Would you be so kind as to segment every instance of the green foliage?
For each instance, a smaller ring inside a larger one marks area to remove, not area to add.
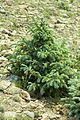
[[[76,61],[77,59],[76,66],[77,70],[80,71],[80,50],[77,50]]]
[[[29,25],[27,26],[29,29],[28,33],[30,33],[31,37],[31,39],[27,41],[25,37],[20,37],[22,38],[21,40],[17,42],[14,52],[8,57],[11,69],[12,74],[15,74],[21,77],[21,81],[19,83],[19,87],[21,84],[22,88],[27,89],[30,91],[34,91],[39,92],[42,96],[43,94],[50,95],[57,95],[55,96],[62,94],[67,88],[67,84],[69,79],[72,78],[73,72],[72,68],[74,61],[73,62],[69,56],[69,54],[70,54],[66,46],[66,45],[65,41],[56,41],[56,35],[54,36],[52,35],[52,31],[49,29],[44,20],[42,18],[40,22],[33,18],[33,22]]]
[[[61,9],[68,10],[66,11],[70,10],[68,3],[64,2],[59,2],[61,3],[58,3],[59,8]]]
[[[73,1],[75,0],[70,0],[71,3],[75,2]]]
[[[67,98],[63,98],[62,100],[66,102],[65,106],[69,108],[69,116],[73,117],[77,120],[80,120],[80,72],[77,72],[73,77],[73,79],[69,81],[70,86],[69,89],[69,96],[71,97]]]

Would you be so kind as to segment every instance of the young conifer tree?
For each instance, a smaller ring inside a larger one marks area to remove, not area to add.
[[[73,75],[73,79],[69,81],[69,86],[70,84],[69,89],[69,97],[63,98],[62,100],[66,102],[65,105],[65,106],[69,108],[69,115],[70,117],[74,117],[75,119],[76,120],[80,120],[80,71],[79,71]]]
[[[30,91],[38,91],[42,96],[43,94],[56,95],[62,93],[67,89],[67,84],[71,77],[72,79],[73,72],[72,70],[73,62],[69,56],[69,52],[66,46],[65,41],[57,41],[56,39],[56,35],[53,36],[53,34],[46,24],[44,19],[42,18],[40,21],[40,22],[33,18],[33,22],[29,25],[27,26],[29,30],[28,32],[30,33],[32,39],[26,40],[27,39],[22,37],[22,40],[18,41],[16,45],[16,47],[13,53],[8,58],[9,60],[12,73],[17,75],[21,77],[20,84],[23,88],[27,89]]]

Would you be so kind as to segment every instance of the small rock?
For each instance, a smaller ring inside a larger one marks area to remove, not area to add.
[[[1,79],[5,76],[3,74],[0,74],[0,79]]]
[[[2,105],[0,105],[0,112],[3,113],[4,113],[4,106]]]
[[[56,23],[59,24],[65,24],[69,22],[70,21],[65,19],[67,18],[59,18],[61,19],[57,19]]]
[[[8,60],[4,57],[0,57],[0,64],[4,61]]]
[[[63,17],[67,18],[69,16],[67,14],[63,14]]]
[[[63,30],[65,26],[65,24],[56,24],[56,28],[60,29],[58,30]]]
[[[42,115],[42,119],[40,120],[50,120],[48,116],[49,115],[45,113]]]
[[[6,50],[2,50],[1,53],[6,53],[8,51]]]
[[[19,77],[15,75],[10,75],[12,76],[9,76],[5,79],[8,80],[11,82],[16,82],[20,80],[20,77]]]
[[[28,8],[28,5],[24,5],[26,4],[22,5],[19,5],[19,8],[22,9]]]
[[[9,23],[11,24],[9,25],[14,26],[14,23],[12,22]]]
[[[19,16],[22,18],[26,18],[26,16],[24,15]]]
[[[5,49],[1,51],[1,55],[5,57],[8,56],[5,54],[9,54],[7,50],[5,50]]]
[[[21,97],[26,100],[30,101],[31,99],[30,94],[26,91],[22,90],[21,93]]]
[[[8,1],[6,2],[8,6],[12,6],[12,1],[10,1],[6,0]]]
[[[57,19],[56,23],[59,24],[63,24],[63,22],[59,19]]]
[[[2,22],[0,22],[0,25],[2,25]]]
[[[3,8],[2,10],[0,10],[1,15],[2,14],[6,14],[6,12]]]
[[[16,35],[16,32],[15,29],[12,33],[12,35]]]
[[[8,30],[3,28],[2,29],[2,33],[7,34],[10,36],[13,34]]]
[[[21,113],[23,111],[21,110],[17,110],[16,113]]]
[[[2,91],[8,88],[11,84],[11,82],[3,80],[0,82],[0,90],[2,90]]]
[[[9,37],[8,34],[4,34],[4,38],[7,39]]]
[[[38,108],[39,107],[39,103],[36,104],[35,102],[31,101],[30,101],[28,105],[29,108],[34,109]]]
[[[33,120],[34,118],[34,112],[26,111],[23,113],[25,114],[32,118]]]
[[[73,69],[75,73],[77,73],[77,69]]]
[[[4,118],[7,120],[10,118],[13,119],[16,117],[16,112],[11,112],[9,111],[4,113]]]
[[[11,94],[12,95],[16,94],[20,94],[21,93],[21,89],[12,84],[8,89],[4,90],[4,93]]]
[[[58,114],[54,115],[53,119],[56,118],[56,119],[61,117],[61,115],[56,115]]]

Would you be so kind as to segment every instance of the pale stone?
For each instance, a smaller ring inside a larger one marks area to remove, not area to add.
[[[34,112],[26,111],[23,113],[25,114],[32,118],[33,120],[34,118]]]
[[[35,109],[39,107],[39,103],[36,103],[32,101],[31,100],[27,106],[33,109]]]
[[[21,97],[26,100],[30,101],[31,99],[30,94],[26,91],[22,90],[21,93]]]
[[[61,115],[57,114],[56,115],[55,114],[53,118],[57,118],[56,119],[61,117]]]
[[[1,58],[0,56],[0,65],[3,61],[7,61],[7,59],[6,58],[2,56]]]
[[[50,120],[48,116],[48,114],[44,113],[42,116],[42,120]]]
[[[9,111],[4,113],[4,118],[6,119],[11,118],[15,118],[16,116],[16,112],[11,112]]]
[[[26,18],[26,16],[24,15],[19,16],[22,18]]]
[[[16,35],[17,32],[14,30],[12,33],[12,35]]]
[[[14,94],[20,94],[21,93],[21,89],[12,84],[8,89],[4,90],[5,93],[13,95]]]
[[[73,69],[75,73],[76,72],[77,74],[77,69]]]
[[[0,9],[0,13],[5,14],[6,12],[3,8],[1,11]]]
[[[2,50],[1,53],[3,53],[7,52],[7,50]]]
[[[2,31],[1,29],[2,33],[7,34],[10,36],[13,34],[8,30],[3,28],[2,27]]]
[[[11,82],[9,81],[2,80],[0,83],[0,90],[4,90],[8,88],[11,84]]]
[[[0,74],[0,79],[1,79],[5,76],[3,74]]]

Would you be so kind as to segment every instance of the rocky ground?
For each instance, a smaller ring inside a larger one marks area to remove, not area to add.
[[[17,120],[35,120],[33,119],[38,120],[65,120],[67,119],[65,115],[65,108],[59,103],[54,103],[52,98],[41,98],[40,100],[35,98],[31,98],[28,92],[21,89],[15,86],[13,82],[12,84],[10,81],[5,80],[1,80],[0,83],[0,120],[14,120],[12,119]]]
[[[24,24],[28,24],[31,20],[31,16],[34,15],[34,16],[38,16],[38,18],[44,17],[50,28],[53,29],[53,34],[55,34],[56,35],[58,40],[64,40],[68,42],[70,48],[74,53],[78,50],[80,49],[80,1],[78,0],[73,0],[73,3],[69,2],[72,0],[63,0],[63,1],[67,7],[66,9],[62,8],[61,7],[61,1],[59,0],[10,0],[0,0],[0,120],[6,119],[7,120],[11,119],[12,116],[15,120],[19,120],[23,119],[26,120],[30,119],[41,120],[67,120],[67,114],[65,109],[61,103],[56,103],[54,102],[56,101],[51,98],[44,98],[38,99],[34,98],[30,98],[29,94],[21,89],[16,87],[12,82],[8,81],[6,81],[6,77],[10,74],[9,73],[4,67],[8,62],[7,58],[6,57],[12,52],[14,48],[9,46],[11,44],[19,40],[20,39],[18,35],[30,37],[26,34],[26,30],[27,30],[24,26]]]

